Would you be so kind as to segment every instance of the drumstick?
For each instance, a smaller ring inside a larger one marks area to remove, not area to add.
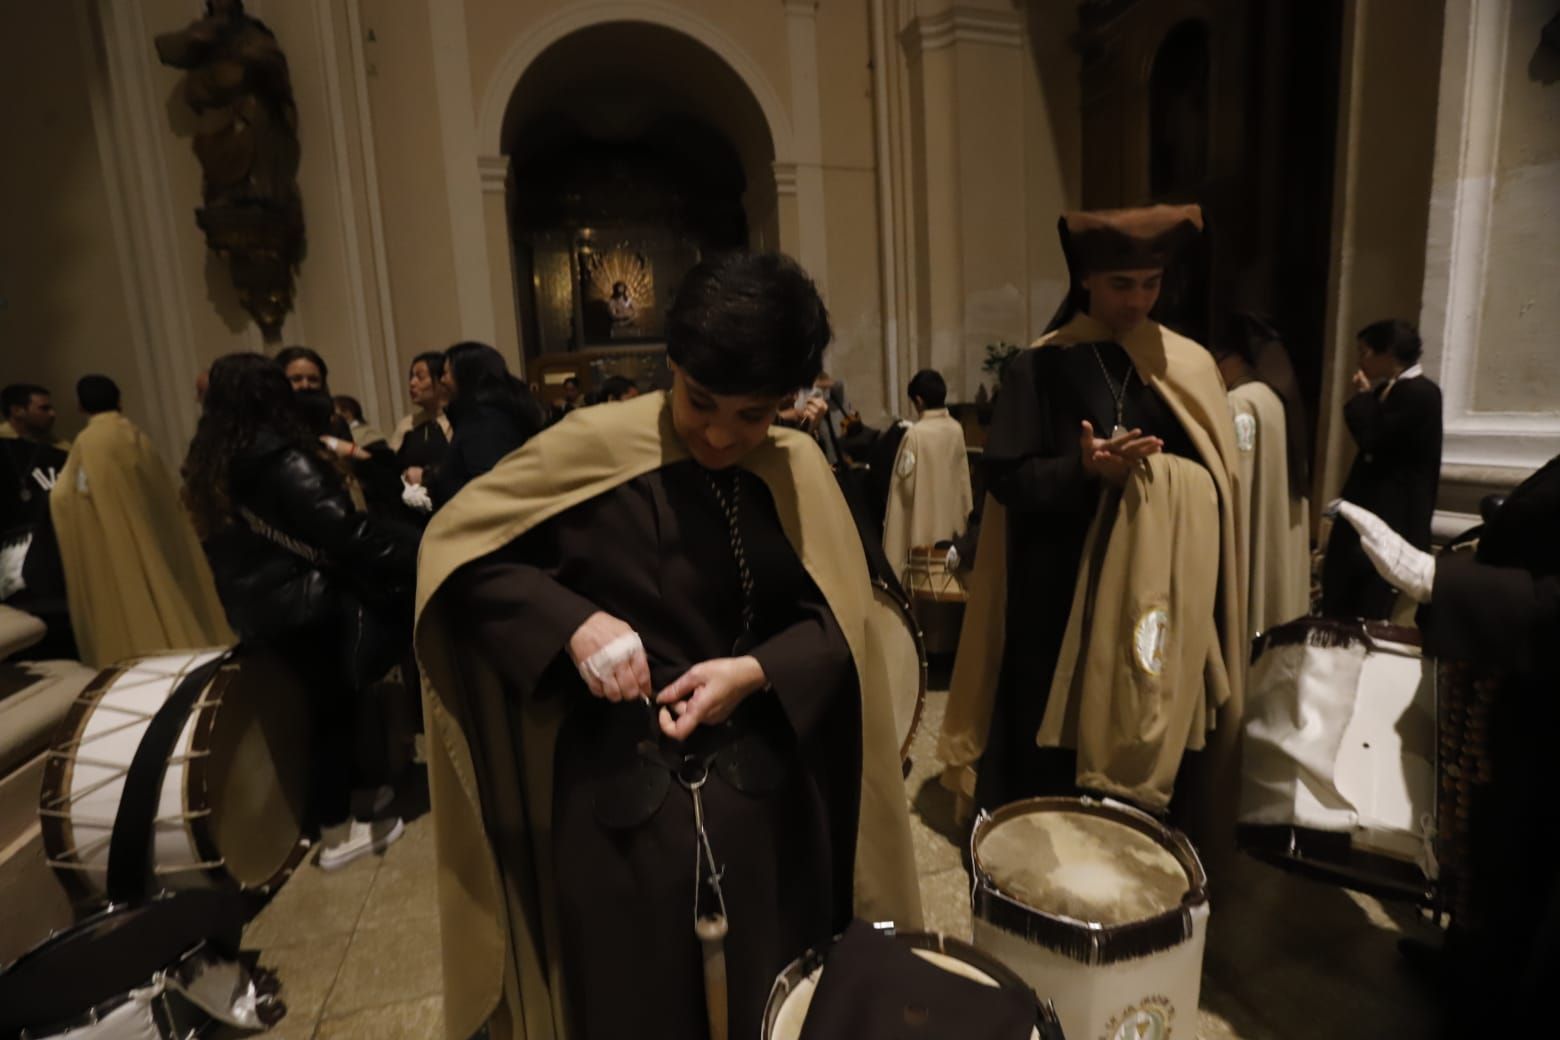
[[[695,931],[702,945],[705,992],[711,1040],[728,1040],[728,1003],[726,965],[724,955],[724,939],[728,931],[727,918],[723,915],[697,917],[695,924]]]

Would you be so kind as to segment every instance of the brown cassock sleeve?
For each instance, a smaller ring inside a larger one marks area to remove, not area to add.
[[[842,683],[827,678],[854,674],[849,647],[834,617],[815,587],[810,587],[808,599],[798,604],[803,617],[757,646],[751,653],[759,662],[795,733],[802,739],[811,737],[828,713],[831,699],[841,693]]]
[[[1469,554],[1448,553],[1438,559],[1430,604],[1420,608],[1417,618],[1427,651],[1435,656],[1502,668],[1525,674],[1560,674],[1555,649],[1560,643],[1560,576],[1537,577],[1524,569],[1481,564]]]
[[[463,618],[469,634],[486,653],[507,685],[526,697],[534,693],[542,676],[562,654],[575,631],[599,608],[554,579],[555,569],[545,563],[522,562],[516,542],[469,565],[453,574],[446,594],[456,598],[456,615]]]

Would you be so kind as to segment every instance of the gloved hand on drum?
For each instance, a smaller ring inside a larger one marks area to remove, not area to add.
[[[652,691],[647,659],[640,636],[624,621],[598,610],[580,626],[569,640],[568,652],[592,695],[614,702],[642,698],[648,700]]]
[[[1363,550],[1380,576],[1417,603],[1427,603],[1431,600],[1435,571],[1435,556],[1414,547],[1377,515],[1347,501],[1336,500],[1327,507],[1327,514],[1342,517],[1358,532]]]

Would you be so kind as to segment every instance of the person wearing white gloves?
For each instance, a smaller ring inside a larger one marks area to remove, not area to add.
[[[1337,504],[1338,516],[1359,534],[1362,549],[1382,578],[1420,604],[1416,617],[1426,654],[1459,666],[1442,670],[1442,698],[1451,693],[1445,682],[1470,682],[1487,697],[1488,768],[1462,777],[1471,786],[1466,877],[1468,913],[1454,920],[1436,968],[1451,1005],[1446,1019],[1449,1036],[1510,1036],[1549,1008],[1548,990],[1560,976],[1560,867],[1554,854],[1553,835],[1560,831],[1560,802],[1553,793],[1554,739],[1560,731],[1560,461],[1558,456],[1512,493],[1479,531],[1475,551],[1449,551],[1433,557],[1409,544],[1375,515],[1347,501]],[[1404,951],[1423,962],[1423,948]]]

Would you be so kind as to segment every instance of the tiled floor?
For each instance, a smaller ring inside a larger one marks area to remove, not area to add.
[[[1414,928],[1413,914],[1243,860],[1231,891],[1214,894],[1199,1033],[1206,1040],[1267,1040],[1412,1038],[1430,1036],[1433,1026],[1430,998],[1402,971],[1393,945],[1404,927]],[[409,824],[407,836],[379,858],[368,858],[330,876],[309,865],[301,869],[246,931],[246,941],[281,978],[289,1015],[269,1036],[298,1040],[432,1040],[440,1036],[439,930],[433,895],[434,854],[431,820],[425,815]],[[954,835],[951,799],[936,782],[935,742],[946,695],[933,693],[914,751],[914,767],[907,782],[928,928],[967,938],[970,933],[969,884]]]

